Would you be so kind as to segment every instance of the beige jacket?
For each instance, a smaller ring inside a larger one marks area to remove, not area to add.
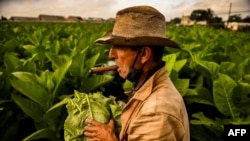
[[[122,129],[120,133],[120,140],[123,141],[190,141],[189,122],[187,112],[181,95],[179,93],[167,75],[166,67],[163,67],[151,76],[129,101],[124,108],[121,117]]]

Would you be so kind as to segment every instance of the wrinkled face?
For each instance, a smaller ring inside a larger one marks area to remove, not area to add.
[[[136,57],[137,53],[138,52],[133,50],[129,47],[119,46],[115,46],[111,47],[111,48],[109,52],[109,57],[115,61],[117,66],[118,66],[118,68],[117,70],[120,76],[125,79],[128,73],[131,66],[132,66],[133,62]]]

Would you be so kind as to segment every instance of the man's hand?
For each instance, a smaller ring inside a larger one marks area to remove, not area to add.
[[[111,119],[108,124],[103,124],[94,120],[90,119],[88,119],[85,121],[91,125],[89,126],[85,126],[84,131],[85,129],[84,135],[88,137],[89,137],[88,141],[118,141],[118,140],[115,134],[115,126],[114,121],[115,120]]]

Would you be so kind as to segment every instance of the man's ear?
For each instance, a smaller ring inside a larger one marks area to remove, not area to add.
[[[142,48],[141,51],[141,59],[140,60],[142,64],[143,64],[149,60],[152,55],[152,49],[151,51],[150,47],[146,46]]]

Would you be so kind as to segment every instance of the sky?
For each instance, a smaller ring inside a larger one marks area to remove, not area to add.
[[[5,16],[3,17],[9,18],[12,16],[20,16],[37,17],[41,14],[58,15],[66,17],[71,16],[79,16],[83,18],[91,17],[108,19],[109,18],[115,18],[117,11],[130,6],[141,5],[149,5],[154,7],[163,13],[167,21],[168,21],[176,17],[189,16],[193,10],[200,9],[206,9],[210,8],[217,16],[222,17],[224,21],[228,18],[228,14],[230,5],[232,2],[231,11],[231,15],[236,14],[241,14],[242,19],[248,15],[250,16],[250,0],[0,0],[0,16]]]

